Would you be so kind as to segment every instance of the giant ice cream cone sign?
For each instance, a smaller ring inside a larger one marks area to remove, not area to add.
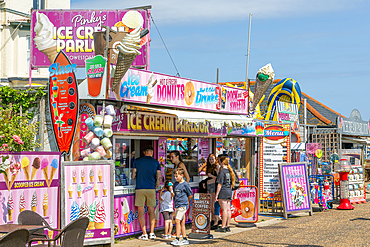
[[[257,72],[256,81],[254,92],[254,95],[252,105],[250,111],[253,112],[258,104],[259,104],[267,90],[273,81],[275,74],[274,76],[274,71],[272,68],[271,64],[267,64],[267,65],[263,67]]]
[[[49,68],[49,102],[52,124],[58,149],[63,154],[69,154],[75,132],[78,113],[78,101],[79,103],[77,84],[75,73],[76,71],[76,64],[71,64],[68,58],[63,51],[60,51],[52,64]]]

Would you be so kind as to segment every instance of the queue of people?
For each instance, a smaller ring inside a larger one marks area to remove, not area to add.
[[[189,207],[193,195],[189,184],[190,178],[179,151],[171,151],[170,158],[174,165],[174,169],[172,175],[172,181],[165,181],[164,185],[159,195],[160,203],[160,210],[165,220],[165,230],[164,239],[176,238],[170,243],[176,246],[189,244],[186,236],[185,227],[185,214]],[[155,216],[154,209],[156,205],[156,188],[160,185],[161,169],[159,162],[153,158],[153,147],[149,146],[144,149],[144,156],[136,160],[132,175],[132,179],[136,179],[135,200],[135,206],[138,207],[138,217],[143,234],[138,238],[141,240],[155,239],[154,229],[155,225]],[[236,182],[237,177],[230,165],[228,157],[224,155],[215,156],[214,154],[210,154],[207,160],[207,176],[206,187],[207,191],[211,196],[211,229],[220,232],[230,232],[230,226],[231,214],[230,207],[230,202],[232,198],[232,190]],[[148,236],[145,221],[145,215],[144,206],[146,205],[148,209],[150,224],[150,232]],[[173,223],[173,216],[175,219],[176,233],[171,235]],[[220,211],[222,211],[222,222],[220,228]],[[181,235],[184,237],[180,240]]]

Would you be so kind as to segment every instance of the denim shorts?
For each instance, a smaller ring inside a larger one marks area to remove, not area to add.
[[[218,201],[215,201],[214,208],[214,215],[220,215],[220,209],[221,209],[220,205]]]

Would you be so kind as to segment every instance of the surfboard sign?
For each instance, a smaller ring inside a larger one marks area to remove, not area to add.
[[[72,64],[63,51],[60,51],[49,68],[49,85],[48,92],[49,104],[52,122],[53,130],[57,144],[57,146],[62,155],[69,154],[73,142],[78,116],[78,104],[79,100],[78,93],[78,86],[75,74],[77,66],[76,64]]]

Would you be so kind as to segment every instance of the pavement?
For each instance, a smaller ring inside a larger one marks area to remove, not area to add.
[[[236,223],[232,221],[230,233],[219,233],[212,231],[213,240],[199,240],[189,239],[190,246],[247,246],[308,246],[312,247],[327,246],[370,246],[370,223],[370,202],[363,204],[356,204],[354,210],[347,210],[343,211],[335,209],[338,205],[334,203],[334,209],[317,212],[312,216],[307,213],[295,213],[293,217],[286,220],[280,218],[259,216],[257,227],[249,228],[242,228],[236,227]],[[157,238],[155,240],[141,241],[136,238],[139,236],[133,236],[120,240],[116,240],[114,247],[136,247],[140,246],[169,247],[172,240],[165,240],[160,237],[164,231],[156,231]],[[191,233],[190,225],[188,225],[187,233]],[[369,193],[366,197],[370,198]]]

